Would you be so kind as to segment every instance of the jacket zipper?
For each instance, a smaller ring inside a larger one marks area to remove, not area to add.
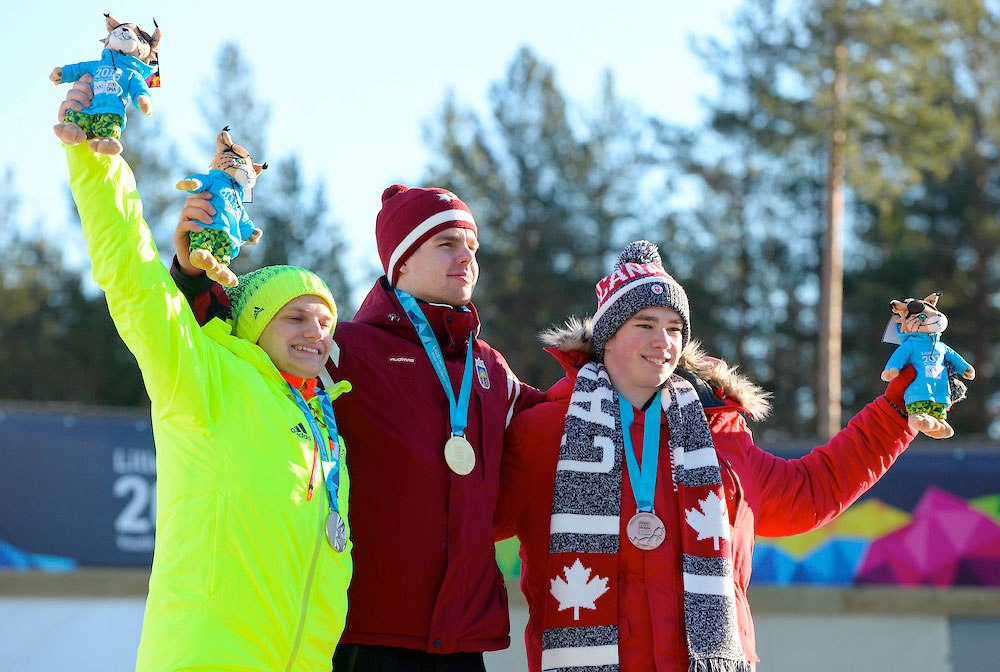
[[[299,623],[293,646],[285,671],[290,672],[295,661],[300,646],[305,624],[305,620],[309,602],[309,597],[319,554],[325,535],[325,522],[322,517],[323,507],[316,507],[321,510],[320,521],[320,528],[316,540],[303,595]]]

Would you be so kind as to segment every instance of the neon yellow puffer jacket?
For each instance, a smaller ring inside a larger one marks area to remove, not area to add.
[[[280,374],[262,348],[230,335],[230,326],[216,319],[202,329],[159,259],[129,167],[120,157],[99,156],[82,144],[67,149],[72,191],[80,214],[96,281],[102,288],[119,333],[139,363],[150,399],[157,458],[156,545],[136,670],[303,670],[329,670],[332,653],[343,629],[346,612],[346,592],[352,572],[351,547],[339,554],[325,540],[324,524],[328,507],[322,471],[317,463],[316,488],[310,502],[306,497],[314,451],[312,438],[302,439],[292,430],[308,426]],[[339,507],[347,516],[349,481],[342,459]],[[350,389],[349,383],[339,383],[331,397]]]

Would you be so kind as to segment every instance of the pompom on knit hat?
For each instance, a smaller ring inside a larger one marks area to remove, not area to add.
[[[390,285],[394,287],[398,279],[400,266],[430,237],[443,230],[451,228],[465,228],[478,234],[474,218],[468,206],[450,191],[437,188],[410,188],[401,184],[393,184],[382,193],[382,207],[376,218],[376,238],[379,256]]]
[[[593,317],[592,341],[597,361],[603,361],[605,345],[624,323],[642,309],[651,306],[662,306],[675,310],[683,320],[682,347],[686,346],[690,339],[690,319],[688,299],[686,293],[679,283],[665,271],[656,246],[649,241],[639,240],[629,244],[618,257],[613,272],[596,285],[598,307]]]
[[[299,296],[314,295],[324,300],[332,312],[335,326],[337,315],[335,302],[327,285],[319,276],[305,269],[292,266],[275,265],[257,269],[239,277],[239,284],[225,290],[231,304],[231,312],[236,328],[236,336],[256,344],[267,325],[283,306]]]

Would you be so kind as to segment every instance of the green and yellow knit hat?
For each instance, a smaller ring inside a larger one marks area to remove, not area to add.
[[[327,302],[336,323],[337,311],[334,299],[327,285],[320,277],[308,270],[292,266],[276,265],[264,267],[240,276],[238,285],[225,290],[231,304],[231,312],[236,328],[236,335],[253,343],[257,342],[266,326],[282,307],[291,300],[304,295],[315,295]]]

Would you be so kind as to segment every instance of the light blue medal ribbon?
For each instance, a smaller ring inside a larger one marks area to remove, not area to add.
[[[335,550],[342,551],[346,548],[346,526],[339,512],[338,496],[340,481],[340,450],[339,435],[331,401],[327,392],[321,388],[316,390],[330,438],[330,444],[323,440],[323,435],[313,413],[301,394],[294,386],[288,384],[294,399],[308,422],[314,439],[314,444],[318,446],[326,488],[330,513],[326,524],[328,540]]]
[[[449,402],[451,431],[453,436],[464,437],[466,427],[468,423],[468,410],[470,401],[473,364],[473,334],[470,332],[465,368],[457,400],[453,388],[445,363],[444,356],[431,327],[426,317],[413,296],[403,290],[395,289],[396,294],[403,308],[414,327],[437,375]]]
[[[634,417],[632,404],[619,393],[618,397],[626,461],[630,482],[639,512],[652,512],[658,464],[660,429],[660,410],[659,399],[653,402],[657,409],[650,408],[645,412],[644,425],[642,465],[641,470],[635,455],[630,430]]]

